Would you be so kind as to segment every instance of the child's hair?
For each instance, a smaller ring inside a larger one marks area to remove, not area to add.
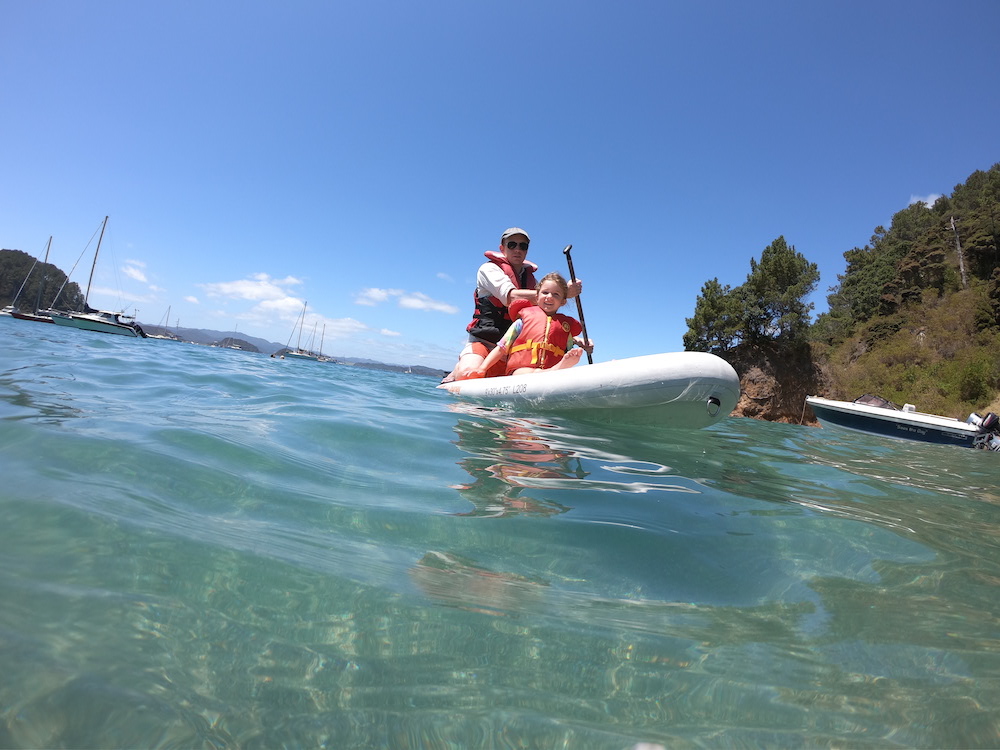
[[[568,295],[568,285],[565,279],[557,272],[551,272],[541,279],[538,284],[537,289],[541,289],[541,286],[547,281],[555,282],[559,287],[562,293],[563,299],[566,300]]]

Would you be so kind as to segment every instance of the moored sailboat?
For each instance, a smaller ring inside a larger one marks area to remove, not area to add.
[[[72,311],[68,312],[53,310],[46,311],[51,315],[52,321],[58,325],[92,331],[134,337],[146,337],[145,333],[135,320],[135,316],[126,316],[119,312],[107,311],[90,308],[88,303],[89,295],[102,241],[108,220],[107,215],[102,225],[84,299],[84,310],[79,312]]]
[[[284,358],[318,361],[320,360],[319,355],[307,350],[302,349],[301,345],[302,329],[304,322],[307,306],[307,302],[305,302],[301,313],[297,321],[298,336],[296,350],[287,349],[286,343],[286,351],[281,355]],[[295,328],[292,329],[294,334]],[[290,335],[288,344],[290,343]]]
[[[17,307],[18,300],[31,274],[38,263],[37,259],[32,265],[11,305],[4,308],[3,313],[20,320],[48,323],[53,323],[51,316],[39,310],[46,277],[44,277],[39,287],[33,312],[24,312]],[[51,235],[47,244],[43,269],[47,264],[52,242]]]
[[[169,329],[169,323],[171,308],[169,305],[167,311],[160,323],[155,329],[157,333],[147,333],[146,338],[175,341],[180,341],[180,338],[174,334]]]

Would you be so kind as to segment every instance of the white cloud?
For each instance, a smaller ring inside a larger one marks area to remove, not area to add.
[[[414,292],[402,296],[399,301],[399,305],[405,309],[428,310],[442,312],[449,314],[454,314],[460,311],[453,305],[447,303],[434,300],[422,293]]]
[[[449,282],[454,282],[453,278],[448,274],[444,272],[439,272],[435,275],[440,279]]]
[[[326,328],[325,334],[327,339],[334,339],[347,337],[370,330],[369,326],[352,318],[330,319],[320,318],[321,327],[325,322]]]
[[[916,203],[923,203],[930,207],[934,205],[934,203],[943,195],[934,193],[923,197],[919,196],[911,195],[910,200],[908,205],[912,205]]]
[[[130,264],[123,267],[122,271],[126,276],[142,283],[147,283],[147,278],[141,269],[133,265]]]
[[[375,306],[386,301],[392,297],[397,297],[405,293],[403,290],[391,289],[365,288],[355,296],[355,303],[360,305],[369,306]]]
[[[250,309],[238,314],[241,325],[270,329],[272,338],[277,334],[283,342],[287,335],[315,338],[317,347],[322,335],[327,343],[342,339],[348,339],[359,334],[370,333],[373,329],[366,324],[352,318],[329,318],[317,313],[311,308],[306,308],[305,320],[300,322],[305,303],[303,299],[294,295],[291,288],[303,284],[301,279],[291,276],[281,279],[273,278],[264,273],[257,273],[240,280],[198,284],[210,297],[254,302]],[[373,289],[363,291],[363,299],[368,300],[368,304],[375,304],[402,293],[396,290],[382,290]],[[220,317],[233,316],[232,312],[220,311],[216,314]],[[286,324],[288,333],[278,333]],[[197,304],[197,298],[192,297],[188,300]]]
[[[382,329],[379,331],[381,335],[391,337],[397,337],[401,336],[401,333],[387,329]]]
[[[276,314],[282,317],[289,318],[293,317],[297,318],[301,313],[304,304],[302,300],[291,296],[284,296],[274,299],[265,299],[253,308],[255,312],[263,313],[269,316]]]
[[[94,298],[105,298],[117,301],[109,304],[113,307],[120,305],[125,302],[132,304],[150,302],[150,298],[142,294],[136,294],[123,290],[105,287],[93,286],[90,291],[90,306],[96,306]]]
[[[225,282],[199,284],[210,297],[224,297],[254,301],[271,300],[276,300],[287,297],[288,293],[285,287],[301,284],[301,280],[294,277],[289,276],[284,279],[273,279],[265,273],[258,273],[247,279]]]
[[[398,305],[405,309],[435,311],[454,314],[460,311],[456,307],[448,303],[437,301],[420,292],[407,292],[403,290],[393,289],[365,288],[355,296],[355,304],[367,306],[375,306],[394,298],[398,299]]]
[[[197,297],[193,296],[187,296],[183,298],[186,301],[193,304],[200,304],[200,303]]]

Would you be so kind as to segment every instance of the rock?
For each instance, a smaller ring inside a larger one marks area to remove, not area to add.
[[[805,396],[822,394],[824,390],[824,379],[821,369],[813,362],[810,349],[807,344],[786,351],[770,342],[764,345],[751,348],[745,345],[722,355],[736,369],[741,381],[741,396],[732,415],[785,423],[817,425],[815,417],[805,404]]]

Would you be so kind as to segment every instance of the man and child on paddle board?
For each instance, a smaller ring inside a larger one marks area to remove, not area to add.
[[[583,326],[576,320],[558,312],[568,299],[580,295],[583,283],[577,279],[566,280],[557,273],[547,274],[538,285],[534,276],[537,266],[526,259],[530,238],[523,228],[511,227],[502,234],[498,250],[485,253],[487,260],[478,270],[473,321],[467,326],[469,339],[452,374],[443,381],[537,372],[547,369],[564,369],[576,365],[584,349],[591,353],[593,345],[579,336]],[[575,343],[583,349],[572,348]]]

